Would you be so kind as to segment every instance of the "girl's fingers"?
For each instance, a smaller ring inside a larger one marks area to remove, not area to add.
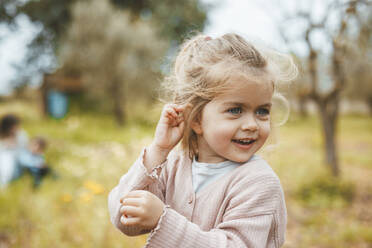
[[[145,196],[146,193],[148,193],[148,191],[142,190],[133,190],[135,191],[131,191],[128,193],[123,197],[122,197],[120,201],[122,202],[125,198],[140,198],[144,196]]]
[[[190,107],[192,107],[192,105],[190,104],[179,105],[173,104],[168,104],[164,107],[163,111],[162,116],[166,118],[167,120],[168,125],[173,126],[171,127],[178,126],[183,120],[184,122],[185,116],[187,116],[188,115]]]
[[[172,126],[176,126],[180,124],[180,122],[184,121],[185,116],[184,118],[186,111],[187,113],[187,108],[191,107],[191,104],[180,105],[170,104],[165,108],[165,117],[167,117],[170,125]]]
[[[122,215],[120,219],[120,221],[123,225],[128,226],[140,224],[140,218],[136,217],[132,217],[128,218]]]
[[[175,107],[174,107],[177,112],[182,112],[191,107],[193,106],[189,103],[188,104],[180,105],[175,105]]]
[[[165,106],[163,111],[166,113],[170,114],[171,113],[177,115],[177,113],[175,107],[176,105],[169,104]]]
[[[143,212],[140,208],[137,207],[124,205],[120,209],[120,213],[121,215],[132,216],[138,216],[144,213]]]
[[[172,115],[175,116],[179,116],[181,114],[187,109],[193,106],[189,103],[188,104],[180,105],[174,104],[170,104],[166,105],[165,110],[170,111],[168,112],[172,112]]]
[[[129,193],[120,199],[120,203],[123,203],[124,201],[124,200],[132,198],[140,198],[141,196],[134,194],[129,194],[132,192]]]
[[[132,190],[134,191],[130,191],[128,194],[128,196],[132,196],[137,197],[135,196],[139,197],[143,197],[145,194],[149,193],[148,191],[144,190]]]
[[[190,112],[190,111],[192,107],[192,105],[190,104],[185,104],[181,106],[178,106],[176,109],[176,110],[179,114],[179,116],[181,116],[185,118],[187,117]]]
[[[172,109],[168,112],[167,113],[168,117],[175,118],[175,120],[178,116],[178,113],[173,109]]]
[[[134,206],[138,206],[137,207],[142,205],[143,201],[142,202],[141,198],[125,198],[121,201],[122,205]]]

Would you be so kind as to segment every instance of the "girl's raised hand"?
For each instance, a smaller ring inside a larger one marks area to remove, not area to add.
[[[159,121],[157,125],[154,138],[153,145],[162,150],[168,150],[168,151],[172,150],[174,146],[176,146],[182,137],[184,132],[184,125],[185,127],[184,120],[185,111],[189,105],[182,105],[182,106],[174,104],[168,104],[164,106],[164,107]]]
[[[163,212],[164,204],[159,198],[150,192],[143,190],[137,190],[135,191],[130,191],[127,195],[120,199],[121,205],[120,211],[121,217],[120,221],[123,225],[128,226],[139,226],[144,229],[151,229],[155,228]]]
[[[144,164],[150,173],[154,167],[159,165],[165,161],[169,153],[177,144],[181,139],[183,135],[184,131],[185,123],[185,116],[190,105],[184,105],[180,106],[175,104],[168,104],[163,107],[160,119],[157,125],[154,139],[151,145],[146,149],[146,153],[144,159]]]

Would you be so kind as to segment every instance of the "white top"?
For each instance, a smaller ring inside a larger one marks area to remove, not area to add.
[[[17,163],[17,156],[21,150],[27,147],[28,138],[26,132],[22,130],[17,132],[16,143],[14,147],[9,147],[8,144],[1,140],[0,141],[0,188],[8,185],[10,181],[16,178],[19,174],[19,169]]]
[[[218,163],[205,163],[196,161],[194,156],[192,164],[192,179],[194,192],[196,193],[206,186],[210,183],[214,181],[233,170],[239,166],[244,163],[239,163],[228,160]],[[257,155],[253,155],[249,161],[255,160],[259,158]]]

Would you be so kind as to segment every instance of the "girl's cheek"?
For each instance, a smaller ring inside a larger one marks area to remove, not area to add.
[[[262,136],[268,136],[270,134],[271,130],[271,124],[270,122],[266,122],[261,126],[260,130],[261,129],[260,131]]]

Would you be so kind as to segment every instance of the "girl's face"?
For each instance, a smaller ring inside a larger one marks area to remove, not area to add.
[[[216,97],[205,106],[201,114],[200,120],[193,122],[191,127],[197,133],[198,153],[198,161],[201,162],[215,163],[227,160],[238,162],[246,162],[261,148],[268,137],[270,132],[270,112],[273,87],[270,82],[262,82],[258,83],[249,81],[241,77],[233,77],[230,81],[233,89],[223,94]]]

